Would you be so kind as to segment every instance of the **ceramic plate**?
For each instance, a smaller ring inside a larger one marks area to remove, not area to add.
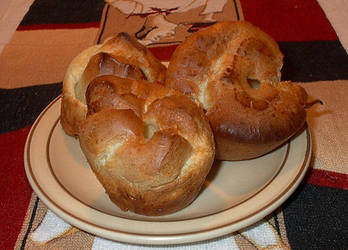
[[[60,108],[61,100],[59,96],[44,110],[33,125],[26,142],[25,153],[25,167],[28,180],[34,190],[47,207],[69,223],[87,232],[106,238],[123,242],[147,244],[168,244],[193,242],[217,237],[240,229],[258,221],[270,213],[283,203],[296,188],[302,179],[308,167],[311,157],[311,139],[310,130],[306,128],[285,145],[262,157],[253,160],[232,162],[224,161],[216,161],[213,166],[202,191],[195,201],[184,209],[171,215],[156,217],[148,217],[122,211],[108,199],[103,188],[92,172],[81,150],[77,139],[67,136],[63,131],[60,124]]]

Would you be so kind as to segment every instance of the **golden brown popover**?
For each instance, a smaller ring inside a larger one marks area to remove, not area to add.
[[[307,95],[303,88],[290,82],[280,82],[281,70],[283,63],[283,56],[276,42],[268,35],[260,29],[245,21],[238,22],[220,22],[193,34],[177,47],[169,63],[166,75],[165,85],[193,97],[204,109],[212,127],[216,143],[216,158],[223,160],[240,160],[254,158],[266,154],[285,142],[304,125],[306,118],[305,106]]]
[[[150,83],[144,80],[131,80],[108,75],[97,77],[89,84],[86,94],[88,113],[87,118],[81,122],[81,126],[78,135],[81,147],[91,167],[112,201],[122,209],[145,215],[161,215],[171,213],[184,208],[194,200],[200,191],[213,162],[215,152],[213,135],[209,123],[202,110],[188,97],[177,91],[165,87],[156,83]]]

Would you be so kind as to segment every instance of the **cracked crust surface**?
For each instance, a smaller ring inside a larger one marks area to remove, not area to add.
[[[307,96],[304,89],[290,82],[280,82],[283,56],[276,42],[268,35],[258,28],[247,22],[222,22],[209,27],[192,35],[177,48],[170,61],[166,75],[165,85],[188,95],[193,96],[204,109],[212,127],[216,143],[216,158],[223,160],[240,160],[258,157],[271,151],[286,141],[304,125],[306,117],[304,106]]]

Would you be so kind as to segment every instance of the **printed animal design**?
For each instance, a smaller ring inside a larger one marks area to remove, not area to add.
[[[124,14],[130,16],[138,15],[144,18],[144,22],[142,27],[135,35],[142,44],[147,45],[158,41],[162,38],[174,36],[177,28],[183,23],[175,23],[167,19],[168,15],[176,13],[184,13],[188,11],[199,7],[203,9],[199,14],[203,19],[203,23],[215,23],[214,14],[222,12],[227,0],[150,0],[105,0],[111,5],[116,8]]]

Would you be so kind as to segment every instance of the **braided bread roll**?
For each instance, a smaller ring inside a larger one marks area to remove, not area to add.
[[[223,160],[240,160],[254,158],[269,152],[285,142],[304,125],[306,117],[305,106],[307,95],[304,89],[289,82],[280,82],[283,56],[276,42],[260,29],[247,22],[222,22],[195,33],[186,39],[175,51],[169,63],[166,75],[165,85],[193,97],[204,109],[212,127],[216,143],[216,158]],[[259,86],[252,86],[256,82]]]
[[[98,76],[89,84],[86,94],[86,100],[88,108],[87,117],[82,123],[78,135],[81,147],[91,167],[112,201],[123,210],[129,210],[139,214],[150,215],[161,215],[171,213],[184,208],[194,200],[198,194],[212,165],[215,151],[212,131],[202,109],[187,97],[179,92],[165,87],[156,83],[152,83],[142,80],[123,79],[115,76]]]
[[[119,34],[106,40],[104,43],[92,46],[83,51],[73,59],[68,68],[63,83],[63,96],[61,110],[61,123],[64,130],[68,135],[77,136],[79,125],[85,118],[87,113],[87,107],[85,97],[85,93],[89,83],[97,76],[102,75],[114,75],[125,78],[138,79],[143,79],[152,82],[164,82],[165,72],[166,68],[156,59],[148,49],[126,33],[119,33]]]

